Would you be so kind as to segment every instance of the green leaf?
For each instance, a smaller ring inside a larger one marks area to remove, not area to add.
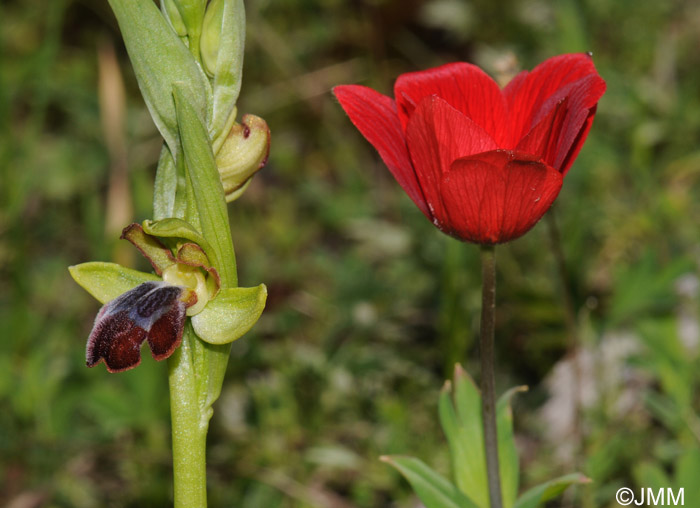
[[[573,473],[544,483],[529,490],[520,497],[515,504],[513,508],[536,508],[543,505],[543,503],[556,497],[573,484],[581,484],[588,483],[591,481],[580,473]]]
[[[212,103],[212,93],[208,79],[187,48],[168,24],[154,2],[141,0],[109,0],[118,22],[144,99],[157,127],[173,154],[178,153],[178,122],[172,94],[175,81],[180,82],[180,92],[192,106],[202,122],[212,114],[208,109]]]
[[[473,431],[480,432],[478,436],[470,436],[455,411],[451,396],[451,384],[446,382],[441,392],[439,402],[439,415],[441,424],[446,436],[450,450],[450,456],[454,480],[462,492],[469,492],[478,506],[484,508],[488,507],[488,492],[486,488],[486,478],[483,436],[481,429],[476,429],[472,427]],[[456,374],[455,376],[456,382],[460,382]]]
[[[482,422],[481,394],[471,378],[458,364],[455,368],[454,406],[450,397],[450,384],[446,383],[440,396],[439,407],[440,420],[448,441],[455,482],[462,492],[469,492],[471,497],[480,508],[489,508],[489,497]],[[519,461],[513,433],[513,421],[510,400],[515,393],[524,391],[524,387],[516,387],[503,394],[497,404],[497,418],[500,474],[504,507],[511,508],[514,504],[518,493],[519,477]]]
[[[156,275],[146,273],[123,267],[115,263],[97,262],[88,262],[69,267],[70,274],[77,283],[103,304],[147,281],[160,280]]]
[[[449,444],[454,477],[456,484],[462,492],[468,492],[470,496],[480,508],[489,508],[489,500],[482,420],[481,394],[469,375],[460,365],[456,365],[454,377],[454,406],[451,413],[447,406],[448,401],[452,405],[451,401],[442,397],[440,409],[441,419]]]
[[[201,225],[202,234],[209,243],[216,254],[216,262],[210,257],[220,275],[223,288],[237,286],[236,266],[224,193],[207,132],[197,113],[196,109],[188,100],[185,86],[177,82],[174,89],[175,101],[186,169]]]
[[[656,492],[660,489],[664,490],[672,485],[668,476],[664,470],[656,464],[649,462],[643,462],[634,467],[633,475],[636,482],[639,486],[652,488]]]
[[[399,471],[411,485],[414,491],[426,508],[479,508],[474,502],[454,485],[417,458],[398,456],[381,457],[381,460],[391,465]]]
[[[245,40],[245,12],[243,0],[215,0],[209,7],[212,11],[212,17],[214,17],[214,9],[223,7],[220,30],[218,41],[218,51],[214,73],[213,96],[213,111],[212,120],[209,131],[213,141],[215,154],[224,141],[235,118],[235,107],[241,88]],[[213,25],[204,29],[214,29]],[[218,5],[223,2],[223,6]],[[230,118],[233,113],[234,118]]]
[[[267,294],[266,285],[262,284],[253,288],[230,288],[222,289],[215,299],[210,301],[202,311],[191,318],[192,324],[195,332],[203,341],[216,345],[229,343],[239,338],[252,328],[264,310]]]
[[[700,506],[700,482],[697,481],[700,477],[700,450],[697,448],[690,448],[680,457],[676,463],[675,482],[677,490],[682,488],[684,489],[685,501],[686,506]]]
[[[510,389],[500,397],[497,403],[497,423],[499,458],[499,465],[503,502],[505,508],[511,508],[514,504],[518,495],[519,481],[519,459],[513,432],[513,416],[510,403],[512,398],[516,393],[527,391],[527,387],[523,386],[518,386]]]

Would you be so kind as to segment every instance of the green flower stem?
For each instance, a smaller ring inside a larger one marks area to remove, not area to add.
[[[490,501],[490,508],[503,508],[501,489],[497,435],[496,411],[494,352],[496,269],[495,246],[481,246],[482,270],[482,304],[480,340],[482,407],[485,451]]]
[[[202,418],[193,361],[193,342],[198,340],[188,325],[183,335],[182,344],[168,360],[172,432],[174,491],[174,508],[207,508],[206,480],[206,438],[208,427],[208,418]]]

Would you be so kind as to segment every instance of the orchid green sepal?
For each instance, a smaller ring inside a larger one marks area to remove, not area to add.
[[[221,279],[202,247],[197,242],[209,245],[190,224],[180,219],[170,219],[156,222],[146,221],[147,231],[139,224],[133,223],[124,228],[121,238],[130,241],[149,260],[157,275],[170,285],[187,289],[187,295],[193,294],[197,297],[187,301],[187,316],[193,316],[201,312],[211,300],[215,299],[221,287]],[[114,294],[113,299],[139,284],[127,287],[123,284],[115,284],[109,279],[114,277],[114,269],[110,272],[103,269],[98,272],[102,277],[98,282],[104,286],[124,287],[124,291]],[[132,271],[128,279],[139,280],[138,272]],[[167,246],[162,244],[161,239],[172,245]]]
[[[165,281],[175,285],[181,285],[196,291],[199,296],[198,305],[188,308],[188,315],[193,315],[199,312],[209,300],[215,297],[221,286],[220,276],[200,243],[214,255],[215,253],[193,227],[184,221],[177,219],[167,219],[156,222],[144,221],[147,229],[135,222],[124,229],[121,238],[130,241],[149,260],[157,274],[163,277]],[[167,247],[161,241],[165,241]]]
[[[267,296],[267,287],[262,284],[253,288],[230,288],[222,289],[218,296],[213,300],[199,313],[192,318],[192,324],[195,332],[200,339],[211,344],[218,345],[230,343],[239,338],[249,331],[258,320],[264,309]]]
[[[157,221],[145,220],[141,225],[145,233],[160,239],[172,248],[176,248],[184,242],[182,241],[190,242],[200,246],[208,258],[211,266],[215,266],[218,260],[216,256],[216,252],[203,236],[189,222],[176,218],[168,218]]]
[[[253,181],[252,176],[240,187],[233,191],[229,193],[227,193],[226,197],[227,203],[233,202],[243,195]]]
[[[149,261],[158,275],[162,277],[163,271],[176,263],[175,259],[171,251],[167,248],[154,236],[146,234],[140,224],[133,223],[123,229],[120,239],[125,239],[132,243]]]
[[[117,263],[103,262],[88,262],[68,267],[73,279],[100,303],[105,304],[141,284],[145,282],[161,280],[159,276],[123,267]]]

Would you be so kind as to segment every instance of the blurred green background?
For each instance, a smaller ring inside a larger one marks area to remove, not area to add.
[[[499,248],[497,375],[499,392],[519,383],[531,388],[515,400],[515,422],[523,472],[523,488],[575,469],[594,480],[551,506],[612,507],[618,487],[683,487],[698,487],[700,434],[699,288],[700,237],[700,4],[691,0],[324,0],[258,0],[247,2],[248,34],[240,111],[264,116],[273,133],[270,161],[230,212],[242,286],[268,284],[268,308],[254,330],[234,344],[226,382],[211,425],[208,453],[211,507],[410,508],[420,506],[405,482],[377,457],[393,453],[416,455],[447,476],[450,462],[436,416],[437,395],[456,361],[478,378],[477,332],[480,300],[479,248],[447,238],[430,225],[393,180],[370,145],[355,130],[329,91],[333,85],[358,82],[389,94],[398,74],[457,60],[476,62],[500,80],[558,53],[590,51],[608,87],[587,142],[572,169],[553,210],[562,242],[552,243],[547,220],[519,240]],[[105,0],[3,0],[0,11],[0,504],[11,507],[164,507],[172,504],[166,367],[147,357],[139,368],[117,376],[85,367],[84,345],[99,306],[69,278],[67,266],[90,260],[114,260],[147,270],[136,251],[116,240],[123,225],[150,217],[152,183],[161,141],[140,96],[116,23]],[[556,253],[560,248],[565,264],[562,276]]]

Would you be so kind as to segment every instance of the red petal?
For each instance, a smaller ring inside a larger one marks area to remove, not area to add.
[[[354,85],[344,85],[333,88],[335,95],[352,122],[362,134],[375,148],[397,181],[408,195],[427,217],[432,218],[409,158],[403,131],[399,122],[394,101],[390,98],[364,86]]]
[[[455,160],[449,172],[444,175],[440,186],[449,221],[448,233],[458,238],[480,244],[495,244],[509,241],[519,237],[533,227],[550,207],[561,189],[562,175],[555,169],[535,160],[527,154],[502,150],[497,150]]]
[[[509,131],[506,127],[506,104],[501,91],[496,82],[477,66],[463,62],[447,64],[433,69],[404,74],[397,79],[394,91],[399,117],[405,130],[409,119],[417,105],[427,96],[437,95],[485,130],[498,145],[502,147]]]
[[[583,144],[586,139],[593,122],[597,107],[596,104],[589,112],[571,146],[568,152],[564,156],[560,169],[563,175],[567,173],[574,161],[583,145]]]
[[[429,207],[434,217],[433,222],[441,229],[446,218],[440,194],[440,183],[445,172],[449,171],[452,162],[457,158],[496,149],[497,145],[483,129],[439,97],[430,95],[420,103],[413,113],[407,127],[406,136],[410,153],[419,183]]]
[[[598,75],[584,78],[571,85],[570,89],[563,92],[567,94],[568,102],[568,113],[562,124],[558,143],[554,153],[555,157],[551,162],[548,158],[546,161],[565,175],[573,163],[585,140],[592,124],[598,101],[605,91],[605,83]]]
[[[598,76],[590,55],[581,53],[562,55],[548,59],[530,72],[524,71],[514,78],[503,91],[508,107],[511,130],[509,143],[505,146],[516,146],[521,139],[549,113],[554,104],[564,98],[561,92],[565,87],[585,78],[591,79],[583,89],[588,92],[585,98],[574,110],[574,103],[568,106],[576,114],[580,106],[591,110],[605,91],[604,81]],[[572,140],[577,137],[574,133]],[[577,127],[581,128],[582,122]]]
[[[556,103],[554,107],[550,108],[549,114],[542,119],[516,146],[517,151],[530,154],[552,165],[552,161],[556,158],[556,151],[558,144],[560,132],[568,111],[568,97],[567,97]]]

